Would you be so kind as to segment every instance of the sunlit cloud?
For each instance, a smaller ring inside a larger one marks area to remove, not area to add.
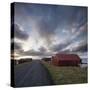
[[[15,43],[15,47],[19,48],[14,51],[19,54],[20,57],[29,57],[29,56],[34,58],[36,57],[40,58],[41,57],[54,55],[52,54],[56,53],[61,52],[82,53],[87,52],[87,32],[88,34],[87,27],[87,8],[85,7],[81,7],[63,6],[49,5],[31,4],[21,4],[17,3],[19,4],[15,4],[15,24],[13,25],[12,23],[12,27],[14,26],[14,31],[15,35],[12,39],[12,42]]]

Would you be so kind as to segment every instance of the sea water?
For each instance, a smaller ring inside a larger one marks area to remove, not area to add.
[[[82,58],[81,61],[80,67],[83,67],[81,68],[86,67],[88,66],[88,58]]]

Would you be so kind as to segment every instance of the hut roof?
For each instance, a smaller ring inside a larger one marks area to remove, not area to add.
[[[61,60],[80,60],[79,56],[75,54],[56,54],[55,56]]]

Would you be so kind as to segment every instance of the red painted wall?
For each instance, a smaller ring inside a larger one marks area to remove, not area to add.
[[[56,55],[52,57],[52,64],[59,66],[78,66],[79,63],[80,65],[80,59],[78,55],[72,54],[56,54]]]

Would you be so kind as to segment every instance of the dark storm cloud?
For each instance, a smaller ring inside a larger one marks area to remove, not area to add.
[[[24,31],[20,30],[20,27],[16,24],[12,24],[11,28],[11,32],[13,36],[10,38],[15,38],[15,37],[22,40],[26,40],[28,38],[28,34]]]
[[[14,42],[14,49],[19,50],[21,49],[21,44],[19,43]]]
[[[41,52],[47,52],[46,48],[44,47],[40,47],[39,50]]]
[[[88,45],[89,44],[85,43],[83,44],[82,44],[72,50],[72,51],[77,52],[87,52],[88,50]]]
[[[21,52],[22,50],[22,48],[21,43],[13,42],[11,42],[11,49],[12,53],[15,51]]]
[[[19,42],[13,40],[16,38],[21,40],[25,40],[28,39],[28,34],[25,32],[20,30],[20,27],[16,24],[12,24],[11,27],[11,53],[17,52],[15,53],[18,53],[23,52],[22,45],[22,43],[17,43]]]

